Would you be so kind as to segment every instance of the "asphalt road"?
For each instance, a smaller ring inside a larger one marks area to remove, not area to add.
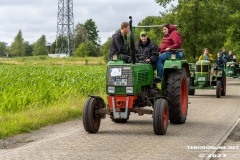
[[[151,115],[138,116],[137,114],[131,114],[130,119],[127,124],[116,124],[112,122],[108,116],[102,122],[98,134],[89,134],[85,132],[81,120],[73,121],[58,125],[43,128],[30,134],[25,134],[10,138],[4,141],[0,141],[1,146],[0,153],[0,160],[9,160],[13,159],[22,160],[52,160],[93,160],[91,159],[112,160],[144,160],[148,159],[159,160],[182,160],[207,159],[206,156],[212,156],[212,147],[221,145],[220,142],[224,141],[228,132],[239,118],[240,114],[240,79],[227,79],[227,93],[226,97],[216,98],[216,90],[197,90],[195,96],[189,96],[189,100],[192,104],[189,104],[188,115],[186,123],[182,125],[174,125],[170,124],[166,135],[162,136],[154,135]],[[237,149],[231,150],[231,152],[226,152],[226,158],[219,159],[240,159],[240,145]]]

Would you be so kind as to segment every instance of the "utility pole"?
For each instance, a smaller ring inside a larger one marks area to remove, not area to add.
[[[67,56],[71,56],[72,52],[73,52],[75,47],[74,38],[74,25],[73,6],[73,0],[58,0],[58,8],[57,27],[56,46],[55,53],[58,54],[66,54]]]

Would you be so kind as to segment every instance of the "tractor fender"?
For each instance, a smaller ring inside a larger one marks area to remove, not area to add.
[[[100,105],[100,108],[106,108],[106,105],[103,99],[99,96],[93,95],[89,95],[89,97],[96,98],[96,99]]]
[[[187,73],[187,77],[189,78],[191,76],[188,63],[187,64],[187,60],[166,60],[164,63],[164,71],[165,69],[168,70],[174,69],[181,70],[182,68],[186,68],[185,69]]]

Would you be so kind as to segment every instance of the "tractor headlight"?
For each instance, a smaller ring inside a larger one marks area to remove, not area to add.
[[[171,59],[174,60],[176,59],[176,54],[171,54]]]
[[[126,93],[133,93],[133,87],[126,87]]]
[[[108,87],[108,93],[115,93],[115,87]]]

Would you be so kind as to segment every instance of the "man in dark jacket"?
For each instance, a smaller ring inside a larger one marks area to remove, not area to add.
[[[130,63],[131,62],[131,58],[129,52],[127,44],[127,35],[130,31],[130,26],[128,22],[123,22],[121,25],[121,29],[115,33],[112,37],[112,41],[110,46],[109,61],[113,60],[113,55],[117,55],[123,59],[126,63]]]
[[[232,62],[232,61],[236,62],[236,55],[235,57],[233,53],[230,49],[229,54],[227,57],[227,62]]]
[[[145,31],[142,31],[140,34],[140,41],[135,44],[136,54],[136,62],[137,62],[151,63],[154,71],[156,68],[156,63],[159,55],[158,46],[153,42],[149,39]]]

